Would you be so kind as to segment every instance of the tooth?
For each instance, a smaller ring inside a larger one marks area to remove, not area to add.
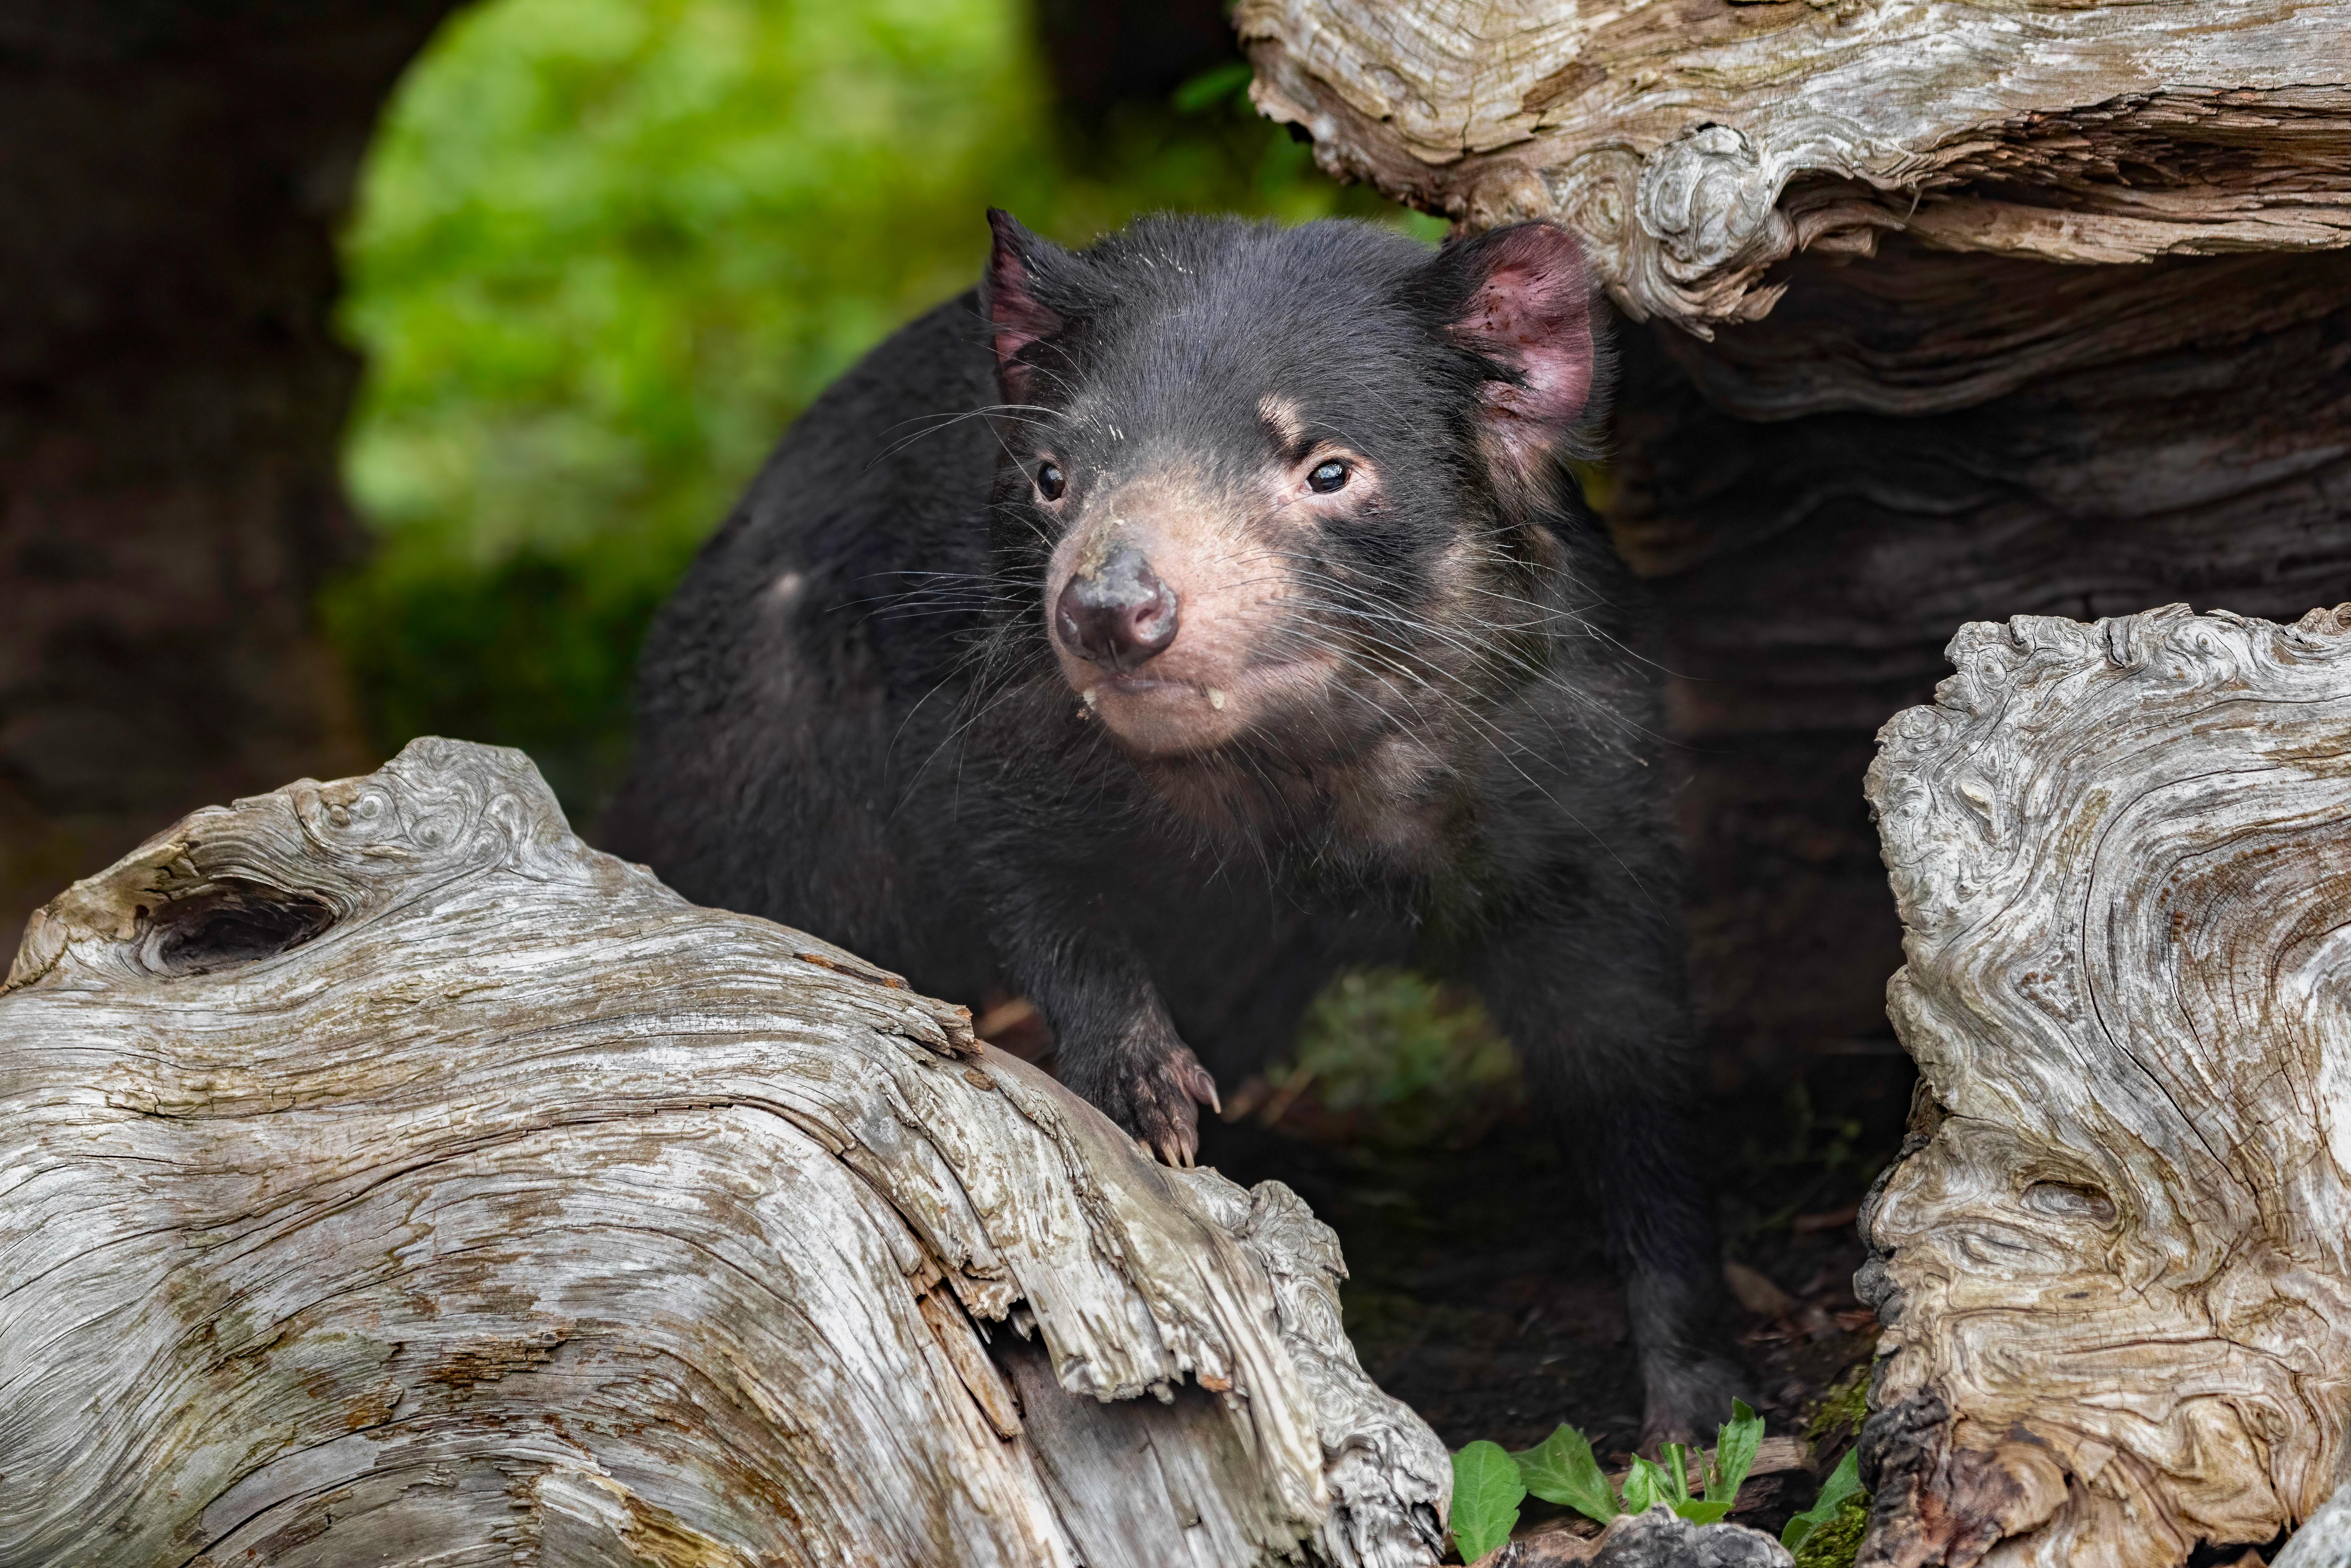
[[[1226,706],[1226,693],[1219,689],[1208,688],[1207,693],[1207,698],[1213,709],[1221,711]]]
[[[1098,689],[1089,688],[1082,693],[1082,700],[1085,706],[1090,709],[1096,707],[1099,700]]]

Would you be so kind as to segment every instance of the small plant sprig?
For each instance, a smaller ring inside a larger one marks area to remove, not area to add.
[[[1456,1551],[1464,1563],[1471,1563],[1507,1542],[1520,1517],[1520,1504],[1530,1490],[1513,1457],[1489,1439],[1472,1442],[1452,1456],[1455,1487],[1449,1523]]]
[[[1636,1457],[1620,1489],[1612,1485],[1582,1432],[1562,1423],[1541,1445],[1513,1455],[1489,1440],[1471,1443],[1454,1456],[1455,1490],[1451,1529],[1462,1562],[1471,1563],[1507,1541],[1519,1518],[1521,1501],[1528,1494],[1573,1509],[1602,1524],[1622,1514],[1642,1512],[1661,1502],[1694,1523],[1713,1523],[1727,1516],[1759,1452],[1764,1424],[1744,1402],[1734,1401],[1732,1419],[1719,1427],[1716,1444],[1701,1472],[1693,1477],[1690,1452],[1683,1444],[1664,1444],[1661,1463]]]

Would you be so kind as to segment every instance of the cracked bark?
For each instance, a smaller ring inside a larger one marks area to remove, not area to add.
[[[1620,308],[1708,334],[1719,324],[1762,319],[1784,288],[1771,269],[1798,251],[1866,256],[1892,231],[1945,249],[2076,263],[2137,262],[2158,256],[2337,248],[2351,242],[2351,0],[2254,0],[2219,17],[2198,0],[2101,0],[2052,6],[2011,0],[1768,0],[1606,5],[1541,0],[1424,0],[1404,8],[1372,0],[1240,0],[1234,22],[1258,68],[1254,98],[1267,113],[1308,128],[1325,168],[1477,228],[1541,216],[1576,229]]]
[[[0,1005],[0,1562],[57,1565],[402,1563],[1057,1564],[1433,1564],[1451,1474],[1434,1435],[1364,1378],[1338,1324],[1336,1240],[1285,1187],[1164,1169],[1047,1077],[973,1039],[967,1016],[801,933],[684,903],[643,871],[586,848],[520,753],[424,739],[373,776],[286,789],[195,813],[34,915]]]
[[[2351,1407],[2351,1018],[2343,1008],[2351,926],[2351,604],[2285,626],[2176,607],[2089,623],[2037,616],[1962,628],[1936,700],[1887,724],[1868,786],[1907,933],[1888,1008],[1923,1076],[1912,1139],[1863,1210],[1873,1260],[1861,1281],[1886,1324],[1862,1451],[1876,1510],[1864,1565],[2163,1568],[2207,1542],[2259,1544],[2317,1514],[2342,1479]]]

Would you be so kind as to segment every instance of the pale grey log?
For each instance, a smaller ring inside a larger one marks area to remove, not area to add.
[[[2351,0],[1736,0],[1701,5],[1621,0],[1239,0],[1234,20],[1258,67],[1253,96],[1266,113],[1309,128],[1324,167],[1479,228],[1530,217],[1555,218],[1578,230],[1618,303],[1636,319],[1657,315],[1698,331],[1765,314],[1782,288],[1766,272],[1799,248],[1869,255],[1882,233],[1900,229],[1938,246],[2074,262],[2142,261],[2158,256],[2331,248],[2351,244]]]
[[[1423,1423],[1368,1384],[1337,1325],[1335,1240],[1285,1188],[1161,1169],[1102,1117],[1030,1068],[974,1041],[967,1017],[825,944],[768,922],[689,906],[647,873],[583,846],[520,753],[427,739],[371,777],[288,789],[193,815],[34,917],[0,1002],[0,1564],[70,1568],[200,1563],[1057,1564],[1162,1564],[1433,1563],[1450,1489],[1447,1455]]]
[[[2346,1483],[2288,1542],[2271,1568],[2351,1568],[2351,1483]]]
[[[1509,1542],[1478,1561],[1477,1568],[1792,1568],[1792,1555],[1771,1535],[1728,1521],[1698,1526],[1676,1515],[1662,1502],[1638,1514],[1620,1514],[1598,1536],[1583,1536],[1562,1530],[1545,1531]]]
[[[2155,1568],[2183,1562],[2199,1541],[2260,1542],[2315,1513],[2335,1487],[2351,1416],[2351,605],[2285,625],[2175,607],[2088,624],[2041,616],[1962,628],[1934,706],[1906,710],[1885,727],[1867,786],[1905,926],[1905,965],[1889,985],[1889,1012],[1923,1076],[1911,1141],[1862,1214],[1873,1257],[1861,1282],[1887,1325],[1865,1448],[1880,1480],[1864,1563]]]

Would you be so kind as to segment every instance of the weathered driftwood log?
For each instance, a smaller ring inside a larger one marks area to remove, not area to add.
[[[1948,248],[2081,263],[2351,245],[2351,0],[1700,0],[1696,5],[1551,0],[1240,0],[1235,21],[1259,68],[1254,96],[1267,113],[1310,128],[1325,167],[1477,227],[1529,217],[1558,218],[1583,234],[1615,298],[1635,319],[1657,315],[1696,329],[1763,315],[1781,292],[1766,271],[1799,249],[1867,255],[1887,230]]]
[[[2273,1563],[2270,1568],[2341,1568],[2351,1562],[2351,1481],[2347,1481],[2326,1504],[2296,1531]]]
[[[1888,724],[1868,783],[1907,935],[1888,1007],[1923,1075],[1911,1140],[1863,1212],[1873,1259],[1863,1277],[1887,1328],[1863,1452],[1877,1494],[1864,1563],[2143,1568],[2182,1563],[2199,1542],[2261,1543],[2321,1508],[2339,1479],[2351,1409],[2351,604],[2286,626],[2175,607],[2088,624],[2034,616],[1962,629],[1937,702]]]
[[[687,904],[644,872],[585,848],[520,754],[428,739],[371,777],[288,789],[192,816],[34,917],[0,1008],[0,1563],[67,1568],[172,1563],[987,1564],[1432,1563],[1450,1487],[1447,1456],[1426,1427],[1363,1376],[1337,1321],[1335,1240],[1286,1188],[1157,1167],[1108,1122],[1029,1067],[975,1042],[966,1016],[799,932]]]

